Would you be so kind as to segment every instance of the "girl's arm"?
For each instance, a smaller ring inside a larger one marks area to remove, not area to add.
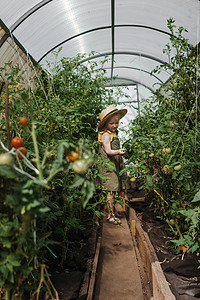
[[[122,155],[122,157],[125,153],[125,150],[123,149],[115,150],[111,149],[110,137],[109,133],[105,132],[102,136],[102,140],[106,154],[110,156],[118,155]]]

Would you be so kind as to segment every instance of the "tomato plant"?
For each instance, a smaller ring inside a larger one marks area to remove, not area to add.
[[[198,96],[195,91],[199,91],[200,83],[197,79],[198,68],[195,62],[196,48],[189,44],[186,38],[182,36],[183,27],[179,27],[176,33],[174,31],[176,27],[172,18],[168,22],[168,26],[171,33],[170,41],[164,50],[170,60],[152,71],[154,74],[163,70],[173,74],[165,84],[161,85],[157,92],[151,99],[147,99],[143,104],[144,108],[139,116],[134,120],[130,126],[130,138],[125,144],[126,151],[129,157],[128,163],[130,164],[129,171],[137,177],[137,181],[141,188],[145,189],[146,195],[150,200],[156,211],[158,211],[161,219],[167,222],[171,231],[174,233],[174,238],[180,238],[174,240],[174,245],[179,246],[185,244],[194,252],[198,253],[200,246],[198,240],[200,236],[200,212],[199,208],[200,198],[198,192],[200,189],[198,169],[200,165],[200,134],[199,115],[200,111],[197,101]],[[176,53],[172,58],[171,53]]]
[[[73,253],[74,236],[73,231],[80,234],[84,229],[82,225],[82,220],[86,211],[91,213],[91,219],[93,223],[93,214],[102,215],[96,208],[99,202],[99,195],[95,195],[95,187],[92,179],[98,174],[93,163],[95,150],[97,149],[96,128],[100,111],[108,104],[116,103],[119,95],[113,95],[112,91],[105,88],[104,72],[102,66],[107,59],[102,63],[97,76],[95,76],[96,63],[88,62],[89,67],[79,62],[84,56],[79,55],[73,58],[64,58],[55,65],[48,64],[48,70],[39,70],[39,78],[31,78],[31,83],[33,87],[34,99],[30,98],[30,91],[26,88],[27,84],[19,67],[10,63],[0,68],[0,78],[4,73],[9,74],[9,114],[13,132],[19,133],[22,141],[26,141],[26,147],[29,153],[28,159],[19,161],[17,159],[13,169],[5,165],[0,165],[0,193],[1,197],[0,206],[1,229],[0,239],[5,246],[0,251],[0,257],[8,262],[6,266],[0,264],[1,286],[13,297],[27,292],[29,297],[30,293],[37,289],[39,281],[39,265],[34,266],[34,262],[38,261],[48,265],[57,255],[56,264],[64,267],[71,258],[70,253]],[[5,134],[6,122],[3,118],[0,126],[1,140],[7,147],[7,139]],[[17,136],[13,145],[16,149],[11,149],[15,155],[19,155],[19,150],[23,145]],[[22,123],[15,120],[20,120],[22,115],[32,124],[31,133],[26,126],[26,119]],[[78,152],[81,156],[72,157],[66,158],[70,152]],[[5,100],[2,93],[1,98],[2,105],[0,109],[4,115],[4,105]],[[11,243],[6,237],[8,231]],[[37,236],[35,245],[33,235]],[[41,299],[46,296],[42,295]],[[36,79],[33,83],[32,79]]]

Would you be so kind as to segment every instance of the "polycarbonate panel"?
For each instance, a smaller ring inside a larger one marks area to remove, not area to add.
[[[111,45],[111,34],[110,30],[106,29],[107,30],[103,30],[96,32],[87,33],[86,35],[75,38],[62,45],[62,50],[58,57],[59,60],[62,56],[67,57],[72,57],[79,53],[85,54],[84,53],[88,54],[92,51],[95,50],[95,54],[93,55],[99,55],[99,53],[106,53],[110,51]],[[41,61],[41,64],[44,64],[46,60],[50,62],[53,58],[52,54],[51,54],[44,58],[46,59]],[[104,41],[102,45],[102,40]],[[104,59],[104,57],[101,58]]]
[[[142,73],[146,73],[148,76],[157,66],[161,65],[158,62],[149,58],[144,57],[136,55],[121,54],[119,55],[115,55],[115,61],[114,66],[116,70],[120,68],[126,67],[129,69],[131,69],[139,71]],[[168,73],[164,71],[161,71],[160,74],[155,74],[151,75],[155,78],[155,81],[161,82],[165,82],[169,77]],[[120,71],[124,71],[124,77],[126,74],[126,70],[125,68]]]
[[[138,0],[130,1],[132,0],[115,0],[116,10],[116,24],[130,24],[147,26],[152,27],[156,29],[166,31],[164,32],[169,32],[167,26],[167,19],[172,18],[176,21],[176,26],[182,26],[188,30],[189,34],[189,41],[195,45],[199,40],[199,36],[197,39],[197,28],[199,25],[199,20],[200,8],[198,0]],[[148,45],[145,46],[148,48]]]
[[[166,61],[166,57],[162,52],[165,45],[169,40],[167,24],[167,19],[172,18],[176,21],[176,26],[182,26],[188,30],[188,34],[185,34],[191,44],[196,45],[200,40],[200,26],[199,22],[200,18],[200,1],[196,0],[114,0],[114,18],[112,21],[112,1],[104,0],[99,1],[93,0],[1,0],[1,6],[0,17],[8,28],[12,29],[16,27],[13,34],[36,61],[46,54],[53,48],[57,50],[59,45],[66,41],[63,45],[63,49],[59,57],[75,56],[79,53],[85,53],[89,54],[92,51],[101,55],[108,53],[112,58],[112,50],[115,53],[114,74],[125,80],[139,82],[153,89],[152,84],[160,80],[164,81],[168,79],[168,75],[164,72],[159,73],[158,78],[148,75],[156,66],[160,60]],[[0,49],[0,53],[5,61],[17,56],[12,52],[17,50],[7,50],[9,45],[6,41]],[[106,67],[107,72],[107,76],[111,76],[111,65],[109,62]],[[41,61],[52,59],[52,55],[49,55]],[[112,30],[113,21],[115,26],[114,30]],[[88,31],[93,31],[90,33],[85,33]],[[97,57],[96,60],[102,59]]]
[[[39,0],[19,0],[21,1],[13,0],[1,0],[0,5],[1,3],[0,17],[6,25],[9,28],[29,10],[33,9],[34,6],[43,1]]]
[[[34,59],[38,59],[49,50],[55,46],[72,37],[79,34],[92,29],[110,25],[110,1],[103,0],[98,2],[94,1],[82,1],[56,0],[58,1],[53,1],[44,6],[24,21],[14,32],[15,35],[24,46],[30,53],[34,53]],[[81,51],[85,51],[84,47]],[[98,31],[96,33],[98,36]],[[92,47],[93,42],[91,44]]]
[[[169,41],[169,36],[156,31],[151,30],[142,28],[129,28],[123,27],[125,28],[118,28],[114,31],[116,32],[115,37],[115,48],[119,51],[135,52],[142,55],[152,57],[152,59],[154,59],[158,61],[160,60],[164,62],[168,60],[167,56],[163,54],[163,50],[165,46]]]
[[[118,76],[120,78],[128,79],[132,79],[133,81],[134,82],[146,86],[144,87],[149,87],[150,89],[155,91],[156,89],[153,85],[158,82],[156,81],[154,77],[149,75],[145,73],[143,73],[138,70],[133,70],[125,68],[123,69],[114,69],[114,76]]]

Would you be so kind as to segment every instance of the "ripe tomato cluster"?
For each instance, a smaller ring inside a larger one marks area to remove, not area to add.
[[[86,173],[88,168],[87,166],[82,159],[78,159],[80,158],[80,153],[75,151],[71,151],[68,155],[68,157],[67,155],[69,161],[72,162],[72,168],[76,173],[80,174],[84,174]]]
[[[183,244],[181,248],[182,252],[188,253],[187,252],[189,251],[185,250],[185,249],[189,248],[184,245]],[[192,250],[191,248],[189,252],[190,252],[191,254]]]
[[[18,137],[14,137],[12,140],[12,144],[16,149],[16,153],[17,157],[21,160],[24,159],[24,155],[26,158],[27,152],[27,151],[25,147],[23,147],[24,143],[22,139]]]
[[[11,142],[12,142],[13,147],[16,148],[16,154],[17,156],[20,160],[25,159],[23,158],[27,156],[27,151],[25,147],[24,148],[24,143],[22,139],[19,137],[17,136],[13,138]],[[12,154],[8,153],[3,153],[1,154],[0,155],[0,165],[8,165],[13,166],[14,164],[14,157]],[[28,123],[28,121],[26,117],[21,117],[20,119],[20,123],[22,126],[26,126]]]
[[[27,154],[27,151],[25,147],[24,148],[24,143],[22,139],[21,138],[16,136],[12,140],[12,145],[16,148],[16,152],[17,156],[20,160],[24,159],[24,155],[26,158]],[[26,126],[28,123],[28,119],[25,117],[21,117],[20,119],[20,123],[22,126]]]
[[[87,171],[93,160],[91,159],[90,155],[84,154],[83,157],[80,157],[80,153],[75,151],[71,151],[67,156],[69,161],[72,162],[72,168],[74,172],[79,174],[83,174],[87,173]]]

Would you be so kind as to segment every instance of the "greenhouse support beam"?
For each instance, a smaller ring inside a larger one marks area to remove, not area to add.
[[[118,66],[114,68],[117,69],[131,69],[139,71],[146,73],[151,76],[152,76],[162,83],[164,82],[160,79],[160,78],[153,74],[150,73],[152,72],[149,72],[143,69],[139,68],[132,67],[126,66]],[[105,69],[110,69],[109,67],[107,67],[103,69],[107,70]],[[98,68],[97,70],[99,70]]]
[[[112,40],[112,53],[111,68],[111,79],[113,78],[113,74],[114,62],[115,44],[115,26],[114,28],[115,22],[115,0],[111,0],[111,18],[112,34],[111,32]]]
[[[140,101],[139,96],[138,83],[136,86],[137,97],[138,109],[138,114],[140,117]]]
[[[155,57],[151,55],[145,54],[143,54],[139,52],[135,52],[131,51],[132,52],[126,51],[115,51],[114,55],[115,54],[120,55],[130,55],[143,57],[153,60],[162,64],[166,62],[165,61]],[[92,56],[84,59],[80,61],[81,63],[93,59],[105,56],[109,56],[113,53],[111,52],[105,52],[100,54],[94,55]]]
[[[131,80],[132,82],[132,84],[128,83],[130,84],[120,84],[110,83],[105,86],[117,86],[115,85],[120,86],[135,85],[139,84],[150,90],[154,95],[155,93],[155,92],[151,87],[144,84],[143,83],[136,80]],[[122,80],[126,81],[129,80],[130,82],[130,79],[128,78],[118,77],[117,79],[124,81]]]

